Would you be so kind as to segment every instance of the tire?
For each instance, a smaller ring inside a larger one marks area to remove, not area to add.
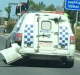
[[[72,68],[74,65],[74,59],[73,61],[69,61],[65,62],[65,67],[68,68]]]
[[[28,58],[24,57],[23,58],[16,61],[10,64],[10,65],[19,66],[29,66],[30,62],[29,63],[30,60]]]

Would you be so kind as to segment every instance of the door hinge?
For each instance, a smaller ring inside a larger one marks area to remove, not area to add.
[[[40,48],[40,46],[37,46],[37,48]]]
[[[45,37],[46,37],[50,38],[51,34],[49,34],[45,35],[44,32],[42,35],[38,35],[35,37],[42,37],[40,36]]]
[[[58,35],[58,32],[54,32],[54,35]]]
[[[54,45],[54,48],[58,48],[58,45]]]

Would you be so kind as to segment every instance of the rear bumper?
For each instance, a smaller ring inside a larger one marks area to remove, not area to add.
[[[27,57],[30,59],[43,60],[52,60],[56,61],[63,62],[74,60],[74,57],[72,56],[64,55],[66,56],[62,55],[47,55],[35,54],[26,54],[26,58]]]
[[[70,55],[70,51],[68,50],[52,50],[54,51],[46,50],[39,50],[39,51],[29,48],[26,49],[26,48],[22,49],[21,49],[19,53],[26,55],[28,54],[35,55],[41,55],[54,56],[74,56],[74,51],[73,54]]]
[[[29,53],[21,53],[23,57],[24,56],[31,58],[29,59],[33,59],[46,60],[60,60],[65,59],[66,60],[70,59],[74,59],[74,55],[70,55],[69,53],[63,53],[65,54],[61,53],[63,54],[59,53],[61,54],[54,52],[55,53],[51,52],[43,52],[35,53],[31,53],[27,52]]]
[[[35,54],[27,54],[28,57],[30,57],[30,59],[34,59],[47,60],[60,60],[60,56],[53,55],[55,56],[51,55],[47,55]]]
[[[31,58],[29,59],[38,59],[51,60],[59,60],[63,57],[66,57],[68,59],[69,58],[74,59],[75,49],[75,45],[73,48],[73,44],[72,46],[71,44],[69,50],[56,50],[52,51],[46,50],[47,51],[43,50],[38,50],[40,51],[35,50],[32,48],[24,48],[20,50],[20,52],[22,55],[26,55],[27,56]]]

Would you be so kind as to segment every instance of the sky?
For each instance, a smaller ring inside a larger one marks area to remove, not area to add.
[[[2,12],[0,12],[0,17],[2,17],[4,12],[5,13],[6,13],[5,17],[7,17],[7,12],[5,11],[5,7],[8,7],[8,3],[19,3],[19,0],[0,0],[0,10],[2,10]],[[36,3],[41,2],[43,1],[46,6],[47,4],[47,6],[51,4],[52,4],[56,7],[57,6],[62,6],[63,5],[63,1],[65,0],[32,0]],[[15,15],[16,5],[12,5],[11,12],[11,17],[13,18],[17,17],[12,15]],[[27,0],[21,0],[21,2],[27,2]]]

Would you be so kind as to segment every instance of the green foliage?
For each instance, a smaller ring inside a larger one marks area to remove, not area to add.
[[[8,29],[10,29],[12,31],[15,25],[15,22],[12,22],[8,21],[8,23],[5,28]]]
[[[77,23],[77,26],[80,26],[80,23]]]
[[[29,0],[29,10],[31,10],[31,9],[40,11],[41,10],[51,11],[55,10],[55,8],[53,4],[50,4],[52,5],[47,6],[42,2],[44,1],[37,3],[36,4],[33,0]]]
[[[45,5],[46,6],[43,2],[36,3],[32,0],[29,0],[29,11],[30,9],[37,10],[41,10],[45,9]]]
[[[77,29],[76,36],[76,48],[79,52],[80,50],[80,29]]]
[[[0,12],[2,11],[1,9]]]
[[[8,21],[10,19],[11,7],[13,6],[8,5],[8,7],[5,7],[6,12],[7,10],[8,16]]]
[[[36,5],[34,1],[30,0],[29,1],[29,9],[35,9]]]
[[[56,10],[54,5],[52,4],[45,8],[46,11],[52,11]]]
[[[5,22],[3,21],[7,21],[9,20],[5,17],[0,17],[0,26],[2,22],[3,23]]]
[[[36,10],[44,10],[46,5],[42,2],[37,3],[39,4],[35,4],[37,5]]]

